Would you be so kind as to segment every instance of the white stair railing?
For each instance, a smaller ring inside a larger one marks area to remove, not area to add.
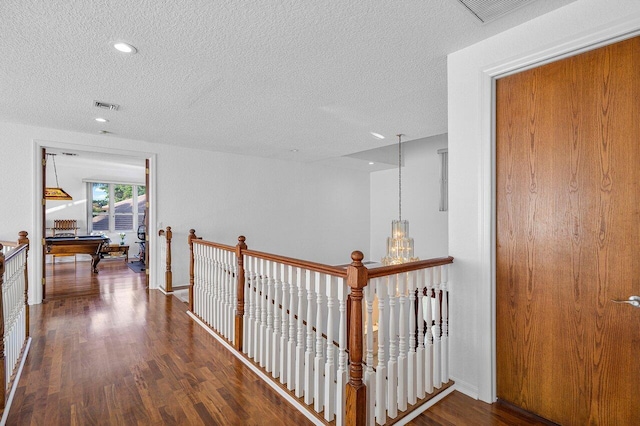
[[[26,231],[20,231],[18,243],[0,243],[0,321],[3,331],[0,346],[0,397],[0,409],[6,409],[6,404],[10,402],[10,395],[17,385],[21,363],[28,351],[29,343],[29,308],[27,302],[28,283],[27,272],[27,262],[29,243]]]

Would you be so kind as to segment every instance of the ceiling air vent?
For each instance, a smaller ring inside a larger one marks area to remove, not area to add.
[[[119,105],[100,101],[94,101],[94,106],[103,109],[111,110],[116,111],[119,109]]]
[[[478,19],[483,23],[487,23],[507,14],[521,7],[534,2],[535,0],[456,0],[460,3]]]

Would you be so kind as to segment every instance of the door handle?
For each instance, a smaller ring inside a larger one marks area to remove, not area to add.
[[[611,300],[612,302],[617,303],[624,304],[628,304],[637,308],[640,308],[640,296],[631,296],[626,300]]]

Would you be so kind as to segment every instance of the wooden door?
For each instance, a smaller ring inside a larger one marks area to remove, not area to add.
[[[497,391],[499,398],[563,425],[640,425],[640,309],[610,301],[640,294],[640,38],[628,40],[497,80],[496,141],[496,197],[497,201],[496,276]]]

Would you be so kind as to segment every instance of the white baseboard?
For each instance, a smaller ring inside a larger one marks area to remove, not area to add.
[[[451,379],[455,381],[455,386],[456,390],[474,399],[479,399],[479,392],[478,387],[470,384],[462,380],[456,378],[452,376]]]
[[[417,417],[425,411],[433,406],[447,396],[457,389],[456,389],[457,381],[456,383],[440,393],[438,395],[424,403],[424,404],[414,410],[408,415],[404,417],[399,421],[395,425],[401,426],[406,424]]]

